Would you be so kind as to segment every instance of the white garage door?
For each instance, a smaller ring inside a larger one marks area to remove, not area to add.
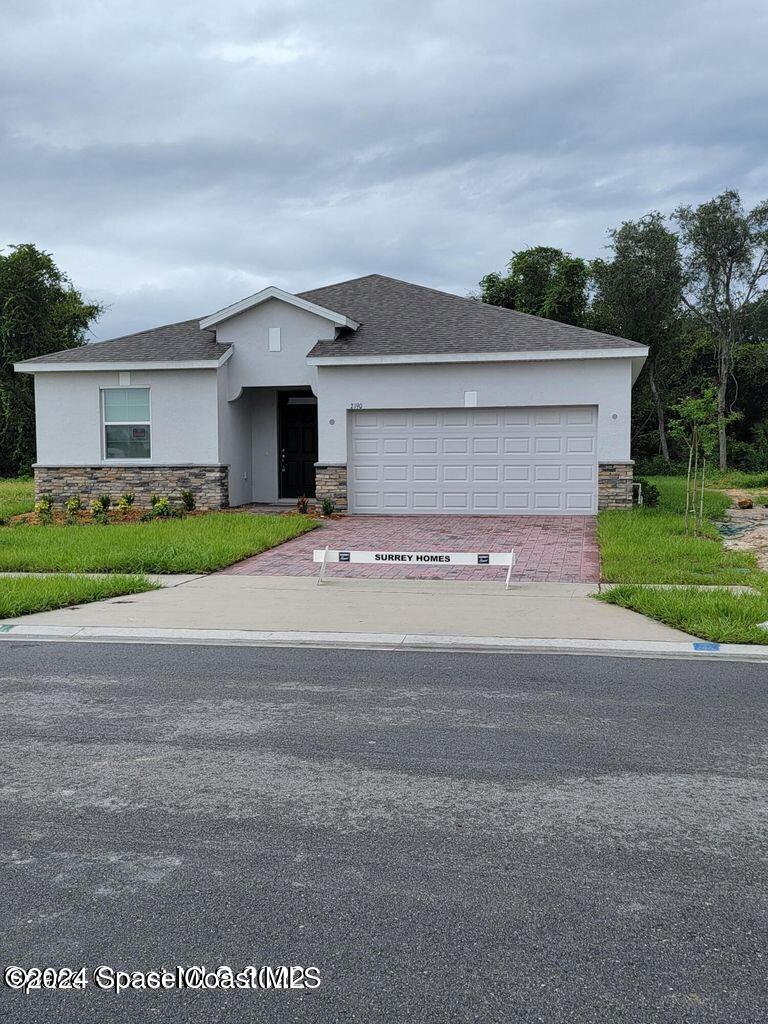
[[[543,407],[533,408],[355,411],[349,413],[348,483],[350,511],[360,513],[411,514],[594,514],[596,510],[597,474],[596,443],[597,407]]]

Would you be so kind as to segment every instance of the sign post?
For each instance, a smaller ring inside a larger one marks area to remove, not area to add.
[[[327,564],[336,563],[418,566],[452,566],[475,567],[502,566],[507,567],[505,590],[509,589],[512,570],[516,562],[515,551],[482,553],[472,552],[413,552],[332,550],[327,546],[323,549],[315,549],[313,553],[313,561],[321,563],[320,571],[316,581],[319,587],[324,581]]]

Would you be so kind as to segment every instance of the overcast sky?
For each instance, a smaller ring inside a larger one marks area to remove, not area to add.
[[[80,289],[110,306],[94,331],[98,339],[208,313],[272,282],[293,292],[376,271],[466,295],[487,271],[502,268],[513,250],[536,244],[555,245],[589,258],[602,251],[607,229],[647,211],[705,200],[728,186],[738,188],[749,203],[768,197],[768,4],[763,0],[366,0],[186,0],[4,1],[0,120],[0,234],[4,244],[30,241],[48,250]]]

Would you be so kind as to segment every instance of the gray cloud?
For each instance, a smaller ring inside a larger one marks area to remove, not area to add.
[[[555,244],[589,257],[602,250],[607,229],[648,210],[701,200],[726,187],[740,187],[749,202],[768,195],[765,39],[768,10],[760,0],[651,2],[504,0],[391,0],[374,6],[350,0],[204,3],[200,0],[92,4],[6,0],[0,87],[1,168],[0,236],[4,242],[33,241],[51,251],[81,289],[111,306],[95,332],[102,338],[210,311],[270,282],[296,291],[375,270],[465,294],[487,270],[501,268],[513,249],[536,243]]]

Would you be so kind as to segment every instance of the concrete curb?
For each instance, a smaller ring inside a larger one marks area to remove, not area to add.
[[[463,651],[498,653],[540,653],[643,658],[690,658],[723,661],[768,662],[768,646],[721,644],[698,642],[518,638],[387,633],[216,630],[125,627],[62,626],[19,623],[0,623],[0,640],[32,642],[80,642],[307,647],[396,650]]]

